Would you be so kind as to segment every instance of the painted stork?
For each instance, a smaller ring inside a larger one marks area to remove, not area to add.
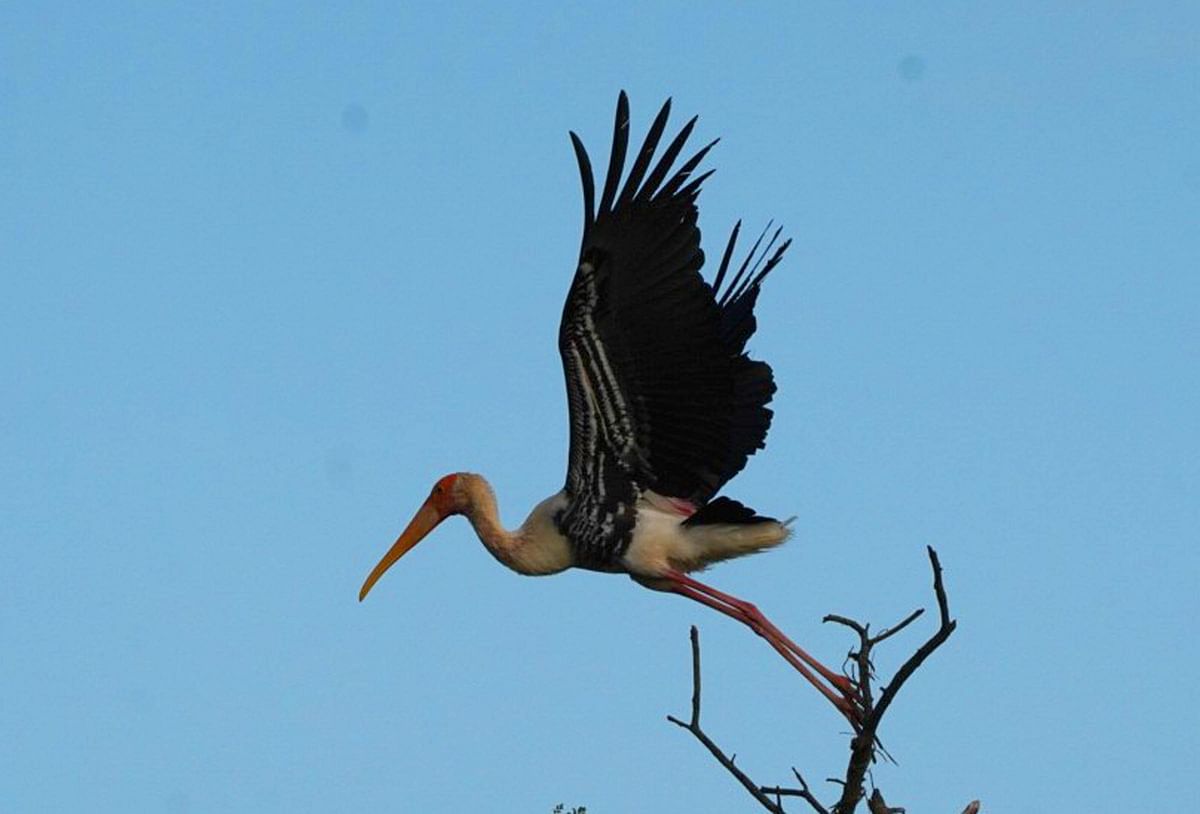
[[[730,273],[741,222],[733,228],[712,284],[703,280],[696,200],[711,170],[693,175],[715,140],[670,172],[696,123],[694,116],[654,161],[670,113],[670,99],[659,110],[622,186],[629,135],[629,103],[623,91],[618,101],[610,159],[598,208],[590,159],[578,135],[570,133],[582,181],[584,222],[580,257],[561,317],[559,345],[566,382],[570,423],[569,459],[565,487],[536,506],[520,528],[510,532],[501,525],[494,491],[481,475],[463,472],[443,476],[400,536],[371,572],[360,589],[360,602],[389,568],[448,516],[464,514],[487,549],[504,565],[524,575],[548,575],[573,567],[628,575],[645,587],[686,596],[750,626],[854,723],[859,709],[852,681],[827,668],[786,637],[751,604],[703,584],[688,575],[710,564],[774,547],[790,536],[788,526],[717,493],[763,445],[773,413],[767,406],[776,390],[770,366],[747,356],[744,347],[757,326],[753,310],[763,282],[791,244],[764,230],[734,274]]]

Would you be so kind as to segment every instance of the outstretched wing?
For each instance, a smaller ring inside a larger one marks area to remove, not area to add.
[[[769,366],[746,358],[743,347],[754,329],[753,307],[763,278],[779,261],[789,242],[783,242],[767,260],[779,231],[759,254],[762,237],[722,293],[739,229],[733,231],[713,287],[699,275],[703,262],[695,201],[708,172],[691,177],[715,141],[702,148],[672,174],[671,170],[697,120],[692,118],[653,162],[671,108],[669,99],[656,117],[623,185],[630,115],[627,97],[620,93],[610,162],[598,208],[590,161],[580,139],[571,132],[583,186],[585,216],[580,261],[564,307],[559,337],[568,393],[571,435],[566,491],[570,501],[558,525],[576,545],[582,564],[598,565],[618,558],[629,542],[638,494],[646,489],[702,504],[744,466],[749,455],[762,446],[772,415],[766,407],[775,389]]]

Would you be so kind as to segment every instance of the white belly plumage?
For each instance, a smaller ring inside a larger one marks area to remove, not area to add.
[[[762,551],[784,542],[791,533],[783,523],[772,521],[749,524],[722,524],[684,525],[687,516],[663,507],[671,505],[670,499],[648,492],[639,502],[637,519],[631,543],[622,560],[630,574],[656,578],[670,571],[690,572],[701,570],[712,563]]]

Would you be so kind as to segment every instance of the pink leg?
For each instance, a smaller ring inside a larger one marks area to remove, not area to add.
[[[672,591],[701,603],[745,624],[761,636],[830,701],[857,727],[862,719],[856,703],[855,688],[850,679],[829,669],[793,642],[773,625],[753,604],[717,590],[679,572],[671,572],[666,575]],[[814,670],[824,679],[825,684],[814,674]]]

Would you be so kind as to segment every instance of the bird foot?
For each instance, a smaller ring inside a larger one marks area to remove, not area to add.
[[[827,677],[831,684],[845,696],[848,698],[857,699],[858,695],[858,688],[854,681],[847,676],[842,675],[833,674]]]
[[[854,728],[856,732],[860,731],[866,722],[865,714],[864,710],[859,702],[856,700],[847,704],[848,708],[842,710],[844,715]]]
[[[865,706],[859,686],[853,680],[846,676],[835,676],[829,679],[839,692],[841,697],[833,701],[835,706],[852,725],[856,731],[860,731],[865,722]]]

